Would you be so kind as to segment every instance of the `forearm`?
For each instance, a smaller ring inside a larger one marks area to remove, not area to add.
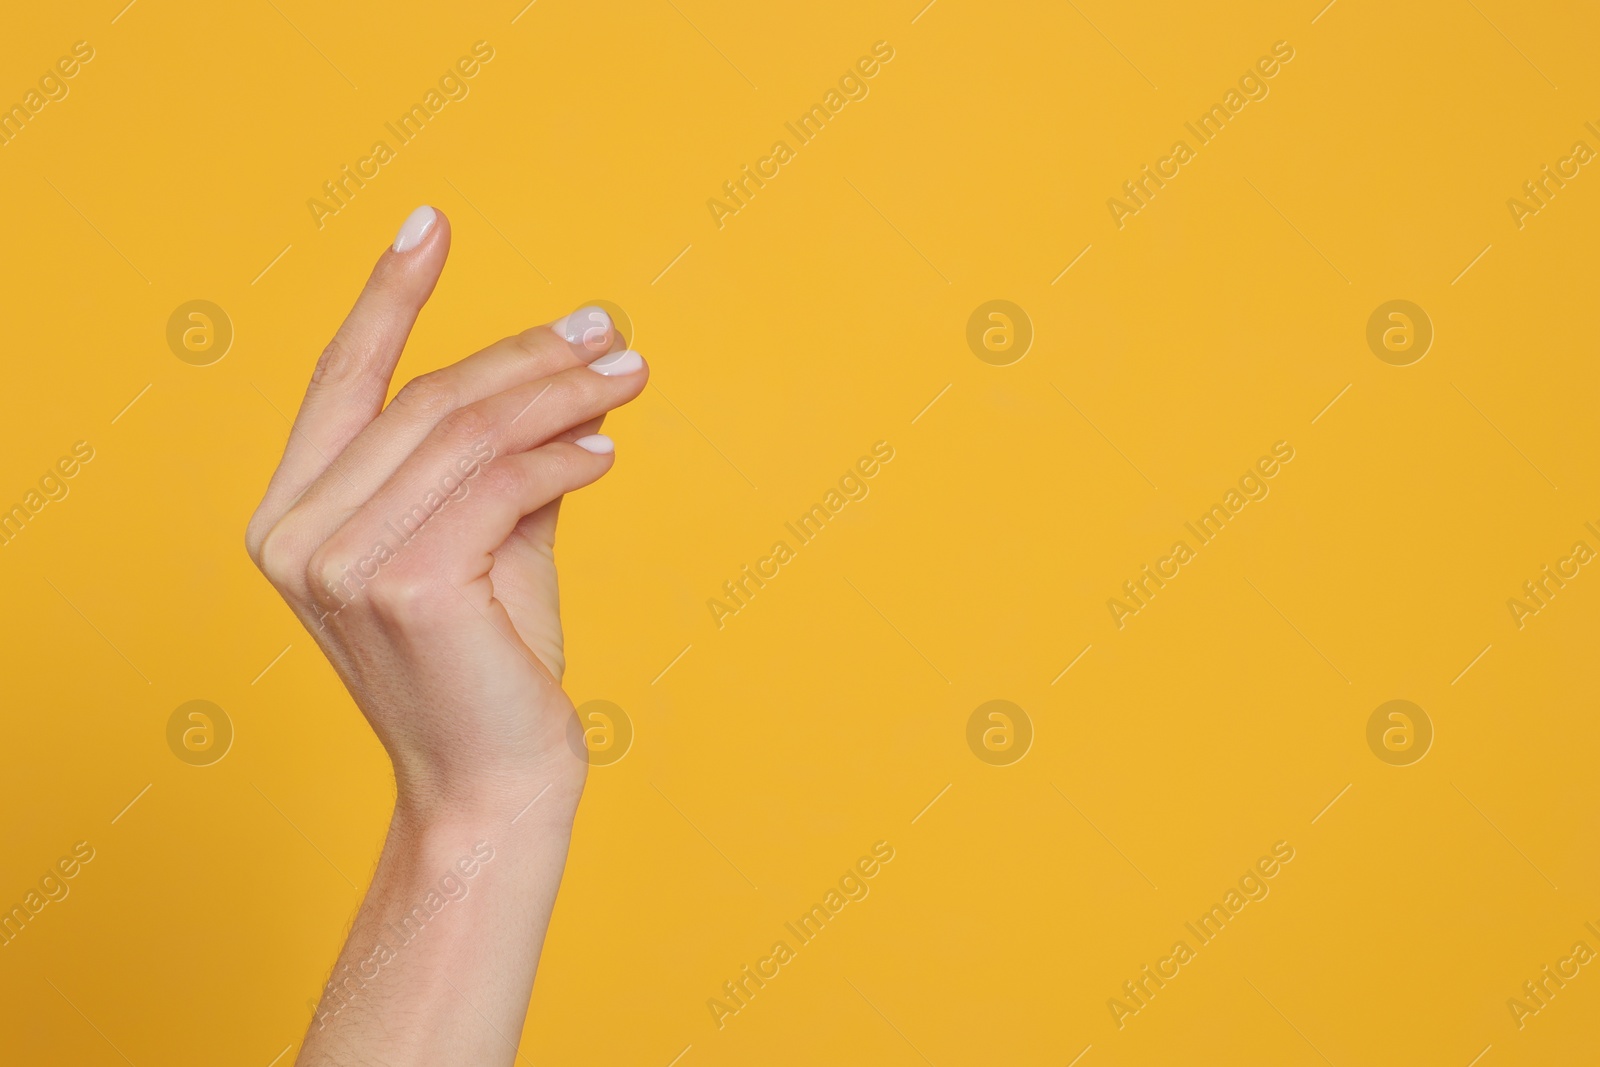
[[[551,785],[531,807],[518,811],[545,787],[533,784],[521,804],[507,800],[443,812],[423,812],[400,797],[374,878],[332,974],[297,1062],[302,1067],[327,1067],[374,1063],[389,1065],[512,1065],[527,1011],[538,960],[565,861],[579,787],[564,783]]]
[[[589,306],[497,342],[458,362],[414,380],[385,404],[408,333],[439,278],[450,242],[444,214],[425,206],[408,215],[350,314],[320,358],[276,472],[246,531],[247,549],[329,658],[394,763],[397,781],[395,814],[374,876],[296,1061],[303,1067],[511,1065],[516,1053],[587,767],[571,700],[558,684],[565,659],[553,552],[560,500],[603,476],[615,463],[613,440],[597,431],[605,414],[642,393],[649,371],[599,306]]]

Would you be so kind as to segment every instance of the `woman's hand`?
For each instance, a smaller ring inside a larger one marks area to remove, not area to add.
[[[453,365],[411,380],[385,408],[383,401],[411,327],[441,273],[451,243],[448,221],[429,207],[410,216],[393,248],[383,254],[353,310],[319,360],[280,464],[247,530],[249,553],[317,639],[392,758],[401,802],[423,806],[526,802],[529,783],[546,784],[551,766],[565,764],[581,780],[582,768],[562,739],[572,709],[559,684],[565,668],[552,546],[561,495],[595,481],[613,466],[612,442],[596,433],[604,413],[638,396],[648,377],[642,358],[622,348],[605,312],[590,307],[496,343]]]
[[[639,395],[648,377],[642,358],[623,347],[604,311],[590,307],[496,343],[457,363],[413,380],[385,407],[390,380],[412,325],[441,273],[451,240],[447,219],[431,208],[419,208],[407,220],[317,365],[284,454],[246,533],[251,556],[316,638],[393,760],[397,793],[394,819],[373,881],[301,1052],[300,1064],[512,1062],[587,765],[564,739],[574,709],[559,684],[565,666],[552,545],[561,495],[595,481],[613,466],[612,441],[596,432],[605,413]]]

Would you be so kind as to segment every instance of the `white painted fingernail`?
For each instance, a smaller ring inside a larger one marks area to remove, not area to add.
[[[569,343],[589,347],[603,344],[611,325],[611,319],[605,310],[597,306],[586,306],[575,311],[552,325],[553,329]]]
[[[629,349],[607,355],[589,364],[589,369],[606,376],[619,376],[633,373],[643,368],[643,360],[640,354]]]
[[[432,207],[424,205],[415,209],[404,221],[395,239],[392,248],[395,253],[402,253],[416,247],[420,244],[437,221],[438,215]]]
[[[597,454],[609,454],[614,452],[614,441],[606,435],[596,434],[579,438],[574,443],[587,451]]]

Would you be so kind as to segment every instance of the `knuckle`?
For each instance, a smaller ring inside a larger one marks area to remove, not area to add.
[[[326,385],[335,383],[345,376],[348,370],[347,347],[342,343],[341,336],[337,334],[323,349],[314,368],[311,381],[315,385]]]
[[[314,551],[304,565],[304,578],[314,597],[320,602],[332,608],[342,605],[347,598],[346,587],[349,570],[346,554],[330,541]]]
[[[543,357],[566,344],[550,327],[541,325],[524,330],[506,339],[509,346],[529,357]]]
[[[342,325],[322,351],[312,375],[312,384],[320,389],[345,383],[362,376],[371,358],[371,351],[352,343],[348,325]]]
[[[277,587],[284,588],[290,585],[303,570],[306,553],[299,534],[287,517],[274,524],[262,534],[254,555],[259,569]]]
[[[262,548],[273,522],[259,507],[247,524],[245,531],[245,545],[247,553],[258,569],[262,569]]]
[[[443,606],[439,582],[423,571],[403,568],[385,575],[384,580],[373,585],[370,591],[370,604],[372,612],[386,623],[402,629],[414,629],[438,617]]]
[[[411,380],[399,392],[392,403],[419,421],[429,424],[436,424],[456,409],[458,402],[458,393],[447,378],[437,372],[431,372]]]
[[[478,477],[486,493],[494,495],[518,496],[529,482],[529,475],[520,463],[500,461],[491,463],[482,467]]]
[[[478,440],[486,438],[493,424],[491,418],[480,405],[475,404],[455,409],[439,421],[436,432],[446,441],[454,445],[470,446]]]

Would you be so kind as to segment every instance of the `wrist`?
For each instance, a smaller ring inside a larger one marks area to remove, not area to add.
[[[419,773],[396,762],[396,795],[393,819],[395,829],[419,840],[475,834],[506,834],[537,826],[570,830],[586,779],[587,764],[565,754],[526,768],[482,770],[472,774]]]
[[[539,827],[570,832],[584,785],[584,775],[559,774],[555,776],[527,776],[475,781],[468,784],[447,784],[437,781],[417,782],[395,781],[395,806],[391,826],[408,840],[424,843],[490,835],[508,835]]]

